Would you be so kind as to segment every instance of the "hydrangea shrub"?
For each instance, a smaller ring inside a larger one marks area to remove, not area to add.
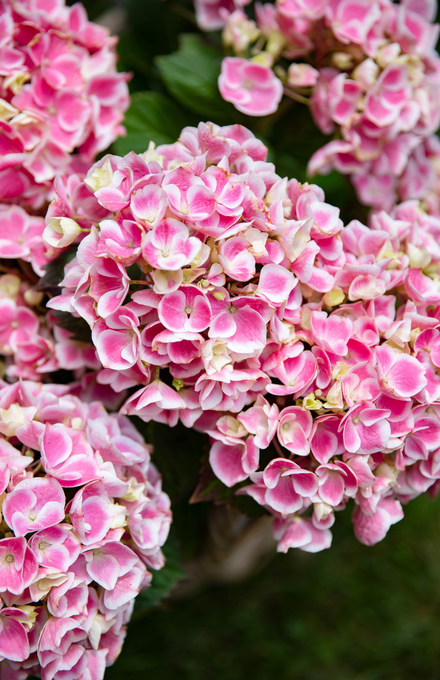
[[[69,330],[59,325],[60,319],[44,307],[44,293],[35,289],[28,280],[20,276],[20,271],[12,269],[11,273],[0,276],[0,342],[1,370],[3,377],[12,382],[18,379],[41,381],[52,381],[54,372],[62,370],[70,372],[77,382],[69,384],[69,390],[87,401],[99,400],[111,408],[117,408],[122,398],[112,390],[96,383],[95,374],[101,367],[95,348],[87,339],[79,339]]]
[[[129,103],[127,75],[116,71],[115,39],[102,27],[89,21],[84,8],[79,2],[70,7],[62,0],[3,0],[0,4],[0,121],[2,136],[0,167],[0,202],[17,203],[34,209],[42,206],[52,195],[53,180],[57,174],[69,174],[83,170],[124,131],[121,124]]]
[[[316,124],[323,133],[335,136],[313,155],[309,163],[309,174],[327,173],[334,169],[350,176],[361,202],[378,209],[390,210],[397,200],[422,199],[433,214],[439,215],[438,189],[439,141],[435,134],[440,122],[439,57],[435,47],[438,37],[438,25],[433,23],[436,13],[436,3],[429,0],[394,3],[390,0],[368,2],[364,0],[278,0],[273,4],[254,4],[255,21],[250,19],[242,7],[249,2],[196,0],[195,5],[200,27],[204,30],[216,30],[223,27],[223,42],[230,55],[223,60],[219,84],[220,94],[240,111],[251,116],[264,116],[277,110],[283,94],[309,106]]]
[[[368,545],[376,544],[403,515],[402,505],[425,492],[435,495],[440,487],[440,233],[438,191],[439,64],[433,1],[281,0],[252,8],[246,0],[195,0],[201,29],[222,30],[226,50],[218,85],[225,104],[217,94],[218,52],[194,34],[183,39],[178,55],[161,55],[155,72],[183,110],[162,93],[139,94],[125,148],[138,148],[142,124],[157,141],[179,139],[139,153],[98,157],[123,131],[123,117],[128,104],[127,74],[116,73],[115,39],[88,19],[82,5],[65,6],[64,0],[0,0],[0,123],[2,134],[0,181],[0,676],[20,680],[31,675],[47,680],[99,680],[120,652],[135,598],[165,561],[162,551],[172,519],[170,501],[146,444],[130,416],[172,427],[180,423],[203,434],[206,443],[178,473],[184,481],[176,493],[171,479],[169,493],[184,502],[202,457],[200,479],[192,499],[228,499],[271,516],[279,552],[294,547],[314,553],[330,546],[336,511],[351,511],[356,538]],[[310,173],[334,171],[349,175],[362,203],[375,208],[366,223],[341,219],[339,196],[328,203],[321,187],[282,176],[283,144],[267,126],[293,110],[292,126],[302,104],[308,104],[318,131],[335,136],[309,159]],[[157,466],[172,477],[185,455],[170,448],[165,427],[147,431],[158,445]],[[276,156],[279,175],[264,143],[242,124],[188,123],[217,114],[219,121],[250,116]],[[55,293],[66,261],[60,295]]]
[[[2,523],[0,529],[0,595],[2,599],[0,637],[1,674],[9,678],[25,678],[31,675],[47,680],[67,678],[103,679],[105,667],[112,664],[120,652],[136,595],[152,581],[149,569],[160,569],[164,563],[161,547],[166,540],[171,520],[170,501],[161,488],[161,478],[150,459],[151,450],[131,422],[124,416],[108,414],[100,402],[85,403],[69,392],[69,386],[39,383],[25,380],[9,385],[3,382],[0,387],[0,482]]]
[[[66,268],[62,294],[50,300],[49,306],[84,318],[91,326],[93,342],[103,367],[96,379],[116,390],[132,389],[121,412],[174,426],[178,421],[209,434],[211,441],[210,461],[213,472],[224,484],[252,497],[275,517],[274,530],[282,551],[295,546],[312,552],[330,546],[334,514],[354,498],[354,530],[359,539],[370,546],[384,537],[391,524],[403,517],[401,504],[438,485],[437,461],[440,444],[439,396],[440,249],[438,219],[427,214],[416,200],[404,202],[391,211],[374,213],[368,227],[355,220],[344,227],[337,208],[326,203],[322,189],[278,176],[263,144],[243,127],[200,123],[198,128],[184,128],[177,143],[122,157],[107,156],[91,168],[84,182],[110,217],[94,225],[79,245],[77,255]]]

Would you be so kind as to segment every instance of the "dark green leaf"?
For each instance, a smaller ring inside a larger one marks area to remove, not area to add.
[[[132,32],[125,32],[120,36],[118,44],[118,71],[130,73],[129,87],[132,97],[135,92],[153,89],[152,86],[156,86],[160,79],[157,71],[149,55],[145,53],[145,47],[142,41],[136,38]]]
[[[91,342],[91,331],[89,326],[83,318],[78,318],[74,317],[69,313],[56,310],[52,312],[56,319],[56,325],[72,333],[73,335],[72,339],[82,342]]]
[[[139,613],[157,605],[161,600],[167,596],[177,583],[180,580],[185,576],[180,560],[180,554],[178,541],[172,530],[163,549],[166,559],[165,565],[161,570],[152,572],[153,576],[151,586],[140,594],[136,599],[135,612]]]
[[[260,516],[268,513],[266,510],[247,495],[237,495],[237,491],[240,487],[249,485],[249,480],[229,488],[216,477],[209,463],[208,455],[204,455],[197,486],[189,501],[190,504],[195,504],[212,501],[218,504],[224,504],[232,506],[249,516]]]
[[[60,293],[59,283],[64,279],[64,267],[72,260],[76,253],[77,248],[77,244],[73,244],[66,249],[62,251],[56,258],[44,266],[46,273],[40,280],[36,287],[39,290],[44,292],[49,291],[53,292],[55,295]]]
[[[218,89],[218,77],[220,73],[222,53],[204,41],[200,36],[189,34],[182,37],[179,51],[168,55],[157,57],[156,62],[162,77],[169,91],[181,104],[199,114],[203,119],[218,123],[232,123],[241,121],[243,117],[233,107],[222,99]]]
[[[207,454],[209,447],[209,442],[207,437],[191,429],[187,429],[180,423],[175,427],[171,428],[165,425],[153,422],[146,423],[135,417],[131,417],[132,421],[144,437],[146,441],[154,445],[153,461],[162,475],[164,491],[170,496],[172,502],[173,518],[173,530],[179,541],[183,559],[191,559],[200,551],[206,531],[208,514],[210,507],[209,503],[188,504],[189,499],[196,488],[203,453]]]
[[[196,487],[202,454],[209,444],[207,437],[191,429],[186,428],[180,423],[175,427],[171,428],[159,423],[149,423],[146,431],[145,424],[140,421],[136,421],[136,425],[148,441],[154,445],[154,452],[153,459],[154,463],[162,474],[164,490],[170,495],[173,504],[191,495]]]
[[[131,92],[142,90],[158,90],[159,74],[154,65],[155,55],[168,54],[178,49],[178,39],[180,34],[196,29],[196,23],[193,4],[192,0],[132,0],[124,0],[123,6],[126,11],[126,32],[121,38],[118,48],[118,52],[121,58],[120,69],[134,72],[134,76],[130,83]]]
[[[202,464],[197,485],[189,501],[192,504],[203,502],[216,501],[225,501],[230,495],[230,490],[215,476],[207,459],[202,462]]]
[[[188,117],[183,110],[168,97],[160,93],[148,91],[149,92],[138,92],[133,95],[131,105],[124,122],[127,132],[127,136],[117,139],[113,146],[116,153],[123,156],[131,151],[141,153],[147,149],[150,141],[160,144],[172,143],[176,141],[183,127],[188,124]]]

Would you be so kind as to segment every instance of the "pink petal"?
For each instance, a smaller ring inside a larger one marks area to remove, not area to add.
[[[293,513],[300,509],[303,504],[303,499],[294,489],[291,479],[287,477],[281,477],[276,487],[267,489],[265,497],[265,501],[272,509],[285,515]]]
[[[1,629],[0,634],[0,655],[5,658],[15,662],[22,662],[26,660],[30,654],[30,650],[28,638],[25,629],[22,624],[17,621],[12,617],[8,616],[0,616]]]
[[[270,301],[276,304],[280,304],[288,299],[290,293],[293,289],[297,281],[293,274],[280,265],[274,264],[268,264],[263,267],[260,273],[260,277],[257,291]]]
[[[213,444],[210,451],[209,458],[210,464],[215,474],[226,486],[231,487],[237,483],[246,479],[248,475],[244,470],[242,465],[243,445],[231,446],[226,445],[219,441]]]

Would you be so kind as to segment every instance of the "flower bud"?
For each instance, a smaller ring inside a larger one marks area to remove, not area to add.
[[[23,297],[27,304],[31,306],[36,306],[40,305],[44,297],[44,293],[33,289],[29,288],[24,293]]]
[[[56,248],[63,248],[69,245],[75,241],[77,237],[81,234],[82,230],[78,223],[73,219],[66,217],[49,217],[47,221],[47,225],[43,233],[44,240],[52,246]]]

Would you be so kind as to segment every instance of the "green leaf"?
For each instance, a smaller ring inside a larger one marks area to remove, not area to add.
[[[209,441],[206,436],[191,429],[184,427],[181,422],[172,428],[164,424],[151,422],[147,424],[138,418],[133,418],[134,424],[149,443],[153,444],[154,449],[153,458],[154,463],[162,475],[164,491],[170,496],[173,506],[182,500],[190,497],[196,487],[202,454],[205,450],[209,450]]]
[[[200,551],[207,529],[208,513],[210,507],[209,503],[189,504],[188,501],[197,485],[202,455],[209,451],[209,440],[207,436],[185,427],[180,422],[174,427],[151,421],[147,424],[139,418],[131,416],[132,421],[148,443],[153,444],[154,450],[152,459],[162,476],[163,490],[171,497],[173,516],[172,530],[179,541],[182,557],[186,560],[191,559]]]
[[[117,155],[124,155],[132,151],[142,153],[147,149],[150,141],[160,144],[172,143],[176,141],[183,127],[188,124],[188,114],[184,111],[166,95],[156,92],[148,91],[146,92],[138,92],[133,94],[131,106],[126,115],[124,123],[127,131],[127,135],[116,140],[113,147]]]
[[[204,455],[202,461],[202,465],[200,470],[198,483],[189,501],[190,504],[195,504],[207,502],[211,502],[233,506],[248,516],[259,516],[267,514],[266,510],[247,495],[237,495],[237,490],[242,487],[249,485],[249,479],[230,488],[222,483],[215,475],[209,463],[209,459],[208,455]]]
[[[87,322],[82,317],[74,317],[68,312],[64,312],[53,309],[52,314],[57,319],[56,324],[57,325],[73,334],[72,340],[88,343],[92,341],[91,334],[91,330]]]
[[[198,114],[205,120],[210,120],[215,123],[228,123],[241,122],[243,118],[233,107],[222,99],[218,89],[218,78],[221,67],[222,53],[204,41],[200,36],[190,34],[182,36],[180,48],[177,52],[156,58],[156,63],[163,79],[169,91],[180,103]]]
[[[44,276],[41,278],[36,287],[40,291],[51,291],[56,295],[60,293],[59,284],[64,279],[64,267],[72,260],[76,253],[77,248],[77,244],[73,244],[63,251],[53,260],[42,267],[46,272]]]
[[[139,594],[136,599],[135,612],[139,613],[157,605],[160,601],[166,597],[175,586],[186,574],[182,567],[180,560],[180,553],[178,541],[172,530],[163,549],[166,558],[166,562],[164,567],[158,571],[153,571],[153,577],[152,582],[149,588]]]

